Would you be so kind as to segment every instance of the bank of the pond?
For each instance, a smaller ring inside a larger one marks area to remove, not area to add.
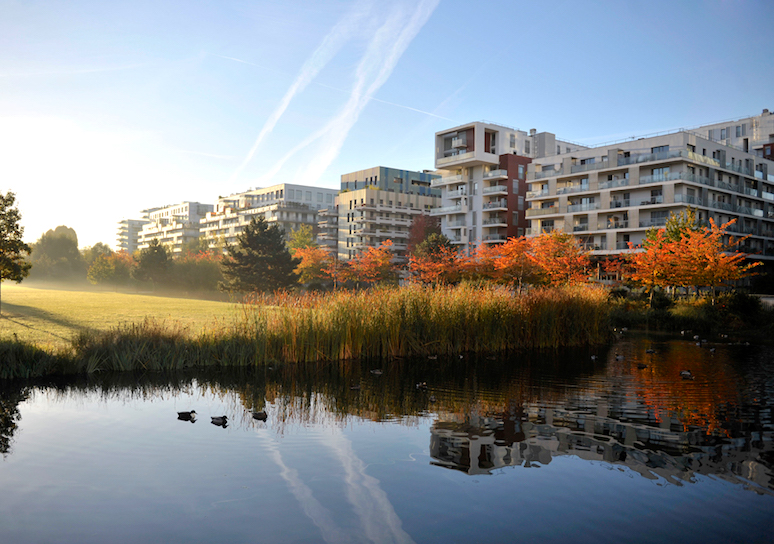
[[[494,286],[425,287],[412,286],[313,294],[280,294],[257,296],[244,304],[241,318],[218,329],[206,329],[194,334],[185,329],[149,320],[112,329],[106,332],[82,332],[73,341],[71,347],[53,353],[13,339],[3,339],[0,343],[0,377],[7,378],[60,374],[139,370],[159,371],[212,366],[243,366],[273,363],[309,363],[346,359],[372,358],[377,359],[474,353],[505,353],[531,349],[542,349],[599,344],[609,341],[607,290],[597,287],[537,289],[518,295],[506,288]]]

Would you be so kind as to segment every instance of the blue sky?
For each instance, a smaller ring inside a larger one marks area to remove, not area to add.
[[[746,116],[774,106],[773,43],[774,1],[599,2],[548,2],[443,0],[345,1],[19,1],[0,0],[0,191],[15,191],[27,240],[32,243],[45,231],[62,224],[75,228],[81,247],[101,242],[114,246],[117,221],[138,216],[140,209],[188,200],[214,203],[218,196],[285,181],[338,188],[341,174],[378,165],[419,170],[433,168],[433,133],[475,119],[554,132],[560,138],[589,144]]]

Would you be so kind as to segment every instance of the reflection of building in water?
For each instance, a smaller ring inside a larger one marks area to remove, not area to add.
[[[601,402],[595,406],[547,407],[530,405],[495,416],[468,415],[463,421],[456,414],[442,414],[431,429],[430,452],[433,464],[473,474],[489,473],[493,470],[508,466],[548,465],[554,456],[571,455],[587,460],[623,465],[649,479],[662,478],[677,485],[692,481],[695,474],[710,475],[735,483],[754,483],[764,489],[774,490],[771,466],[764,460],[771,455],[772,431],[752,432],[746,437],[723,439],[706,434],[704,429],[683,430],[683,425],[663,414],[635,421],[610,417],[608,404]]]

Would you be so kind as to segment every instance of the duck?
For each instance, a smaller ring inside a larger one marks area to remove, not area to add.
[[[224,415],[225,416],[212,416],[211,419],[211,423],[218,426],[223,426],[224,428],[227,424],[228,417]]]
[[[430,395],[429,399],[428,399],[430,403],[435,403],[437,399],[436,398],[434,395]]]
[[[428,355],[427,359],[428,358],[430,360],[436,360],[438,359],[438,355],[436,354],[432,355]]]
[[[381,376],[383,373],[384,372],[380,369],[373,369],[369,371],[374,375],[377,376]]]
[[[596,355],[591,355],[591,360],[594,361],[598,360],[598,356]]]
[[[615,358],[617,361],[621,361],[625,359],[624,355],[618,354],[616,354]]]
[[[416,389],[425,390],[428,388],[427,383],[428,382],[419,382],[417,383],[416,384]]]
[[[649,348],[651,349],[647,349],[646,352],[648,354],[654,354],[656,352],[655,349]]]
[[[692,380],[695,378],[690,370],[681,370],[680,372],[680,376],[685,380]]]
[[[252,417],[257,420],[264,421],[266,421],[268,417],[266,411],[262,410],[260,411],[253,411],[252,413]]]
[[[358,382],[358,384],[353,384],[350,386],[350,390],[357,391],[361,390],[361,386]]]
[[[180,420],[189,421],[195,421],[196,415],[196,414],[195,410],[193,410],[189,411],[177,412],[179,421]]]
[[[637,368],[641,370],[647,368],[647,365],[643,363],[638,363]]]

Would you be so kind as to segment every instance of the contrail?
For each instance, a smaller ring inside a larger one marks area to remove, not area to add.
[[[358,8],[349,12],[342,20],[337,23],[310,57],[304,64],[294,82],[286,92],[279,104],[266,121],[255,142],[245,158],[232,175],[229,181],[233,182],[241,173],[253,157],[263,140],[274,128],[295,95],[306,87],[329,62],[358,28],[358,23],[365,16],[366,6],[361,3]],[[239,59],[229,58],[236,61],[248,63]],[[370,9],[370,2],[366,8]]]
[[[356,71],[356,81],[349,100],[335,118],[328,123],[325,131],[326,137],[322,148],[310,162],[307,168],[295,178],[307,183],[316,181],[338,155],[345,139],[367,103],[388,79],[401,56],[435,10],[439,0],[422,0],[407,22],[400,9],[392,14],[373,37]],[[379,68],[372,81],[368,84],[370,72],[374,67]],[[397,39],[391,38],[397,35]]]

